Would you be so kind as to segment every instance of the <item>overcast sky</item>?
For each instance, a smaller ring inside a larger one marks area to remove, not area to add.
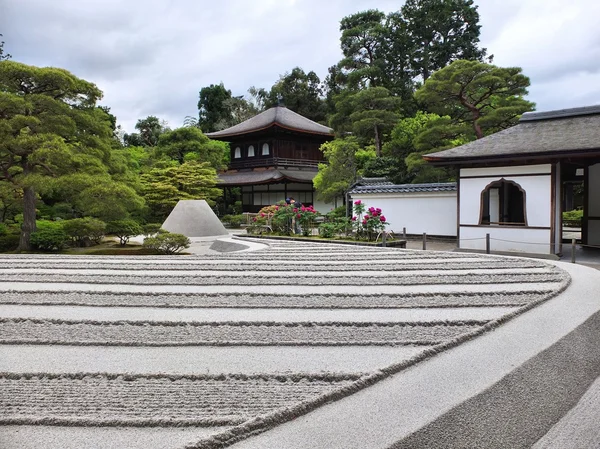
[[[0,33],[4,35],[5,49],[17,61],[38,66],[64,67],[83,79],[96,83],[104,93],[103,105],[109,106],[127,132],[132,132],[138,118],[154,115],[166,120],[172,128],[181,126],[185,115],[197,116],[198,91],[205,86],[221,82],[236,95],[245,95],[250,86],[270,88],[280,75],[299,65],[307,72],[313,69],[323,80],[329,67],[341,59],[339,44],[339,20],[350,14],[372,8],[388,12],[398,9],[403,2],[386,0],[93,0],[0,0]],[[600,0],[475,0],[480,14],[482,29],[481,40],[499,66],[519,66],[531,80],[529,100],[536,102],[538,110],[545,110],[600,104]]]

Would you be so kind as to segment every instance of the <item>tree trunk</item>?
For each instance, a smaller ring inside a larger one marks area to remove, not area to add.
[[[381,139],[380,135],[379,128],[376,124],[374,130],[374,135],[376,151],[376,155],[377,157],[381,157]]]
[[[31,246],[30,237],[32,232],[36,231],[36,195],[33,187],[25,187],[23,190],[23,223],[21,227],[21,232],[19,244],[17,251],[31,251]]]

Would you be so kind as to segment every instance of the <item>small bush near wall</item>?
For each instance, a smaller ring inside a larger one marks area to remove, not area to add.
[[[573,226],[580,227],[583,217],[583,209],[576,209],[578,210],[567,211],[562,213],[563,225]]]

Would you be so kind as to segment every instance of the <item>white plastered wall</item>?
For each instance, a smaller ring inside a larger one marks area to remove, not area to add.
[[[396,193],[362,194],[358,193],[352,195],[352,201],[361,200],[367,208],[372,207],[380,208],[389,225],[386,229],[400,235],[405,227],[408,234],[419,234],[426,233],[430,235],[456,237],[457,229],[457,195],[455,191],[449,192]]]
[[[552,187],[551,164],[541,164],[537,165],[494,167],[460,169],[460,248],[469,249],[485,250],[486,244],[485,240],[486,234],[490,234],[492,251],[515,251],[533,253],[553,253],[553,247],[551,243]],[[479,225],[480,218],[481,194],[489,184],[502,178],[517,183],[525,192],[527,227],[517,226],[499,226]]]

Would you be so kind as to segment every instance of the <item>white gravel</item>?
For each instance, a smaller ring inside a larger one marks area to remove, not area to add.
[[[194,374],[299,372],[306,373],[337,372],[345,373],[366,372],[385,367],[391,363],[408,359],[426,350],[428,346],[410,347],[267,347],[121,347],[21,345],[0,345],[0,372],[46,372],[53,373],[102,372],[147,374],[152,373]]]
[[[65,283],[0,282],[0,291],[61,291],[122,292],[179,293],[257,293],[257,286],[245,285],[149,285],[113,284]],[[449,292],[454,293],[508,291],[510,292],[547,291],[557,290],[562,286],[562,282],[531,282],[527,283],[503,284],[496,285],[490,284],[481,285],[473,284],[405,285],[368,285],[368,294],[393,294]],[[299,288],[292,286],[287,290],[291,295],[301,291],[304,295],[333,293],[338,294],[355,294],[360,293],[356,286],[340,285],[304,285]],[[259,292],[267,294],[286,294],[279,285],[261,285]]]
[[[133,321],[137,320],[214,322],[227,321],[320,322],[420,322],[437,321],[490,320],[496,319],[515,310],[515,307],[471,307],[449,308],[422,308],[412,309],[408,308],[348,309],[332,309],[236,308],[184,309],[139,307],[112,307],[56,306],[0,305],[0,318],[35,318],[77,320],[117,321],[122,320]]]
[[[35,426],[16,426],[3,426],[0,431],[0,448],[5,449],[171,449],[180,448],[203,437],[226,430],[229,427],[187,428],[134,428],[122,427],[118,428],[104,427]]]

